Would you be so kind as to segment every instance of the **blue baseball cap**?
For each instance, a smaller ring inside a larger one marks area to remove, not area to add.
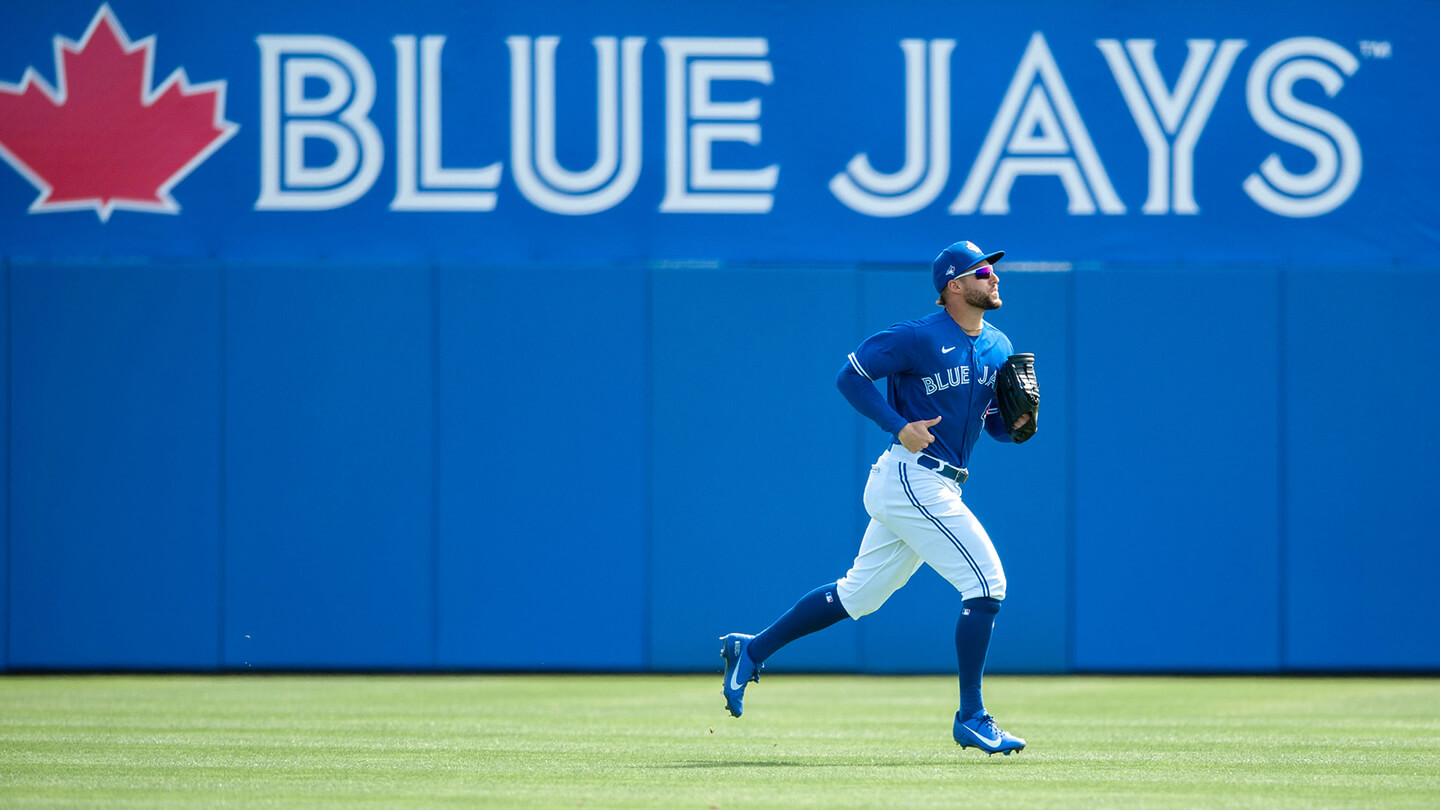
[[[933,279],[937,293],[945,288],[949,280],[964,275],[967,270],[982,262],[988,261],[992,264],[1004,256],[1004,250],[987,254],[970,241],[957,241],[942,251],[933,263]]]

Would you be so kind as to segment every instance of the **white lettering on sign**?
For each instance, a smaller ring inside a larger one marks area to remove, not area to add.
[[[711,84],[720,80],[747,81],[768,85],[774,80],[771,64],[765,57],[770,50],[765,38],[707,38],[667,37],[659,40],[666,56],[666,191],[659,210],[663,212],[707,213],[765,213],[771,210],[779,172],[778,164],[758,169],[719,169],[714,166],[712,145],[717,142],[737,142],[758,146],[761,141],[760,113],[761,101],[757,98],[736,102],[712,101]]]
[[[322,210],[347,206],[369,193],[381,169],[386,146],[370,115],[376,97],[375,76],[367,57],[348,42],[325,35],[263,35],[258,38],[261,74],[261,210]],[[762,145],[760,87],[775,83],[768,40],[761,37],[662,37],[665,75],[664,213],[769,213],[774,205],[780,165],[747,157]],[[506,36],[510,59],[510,168],[518,193],[539,209],[562,215],[589,215],[612,209],[632,195],[643,167],[642,121],[644,37],[594,36],[596,102],[594,163],[582,170],[560,164],[560,139],[587,134],[558,128],[556,55],[560,36]],[[1042,31],[1031,36],[949,213],[1008,215],[1011,189],[1021,176],[1054,177],[1072,215],[1126,213]],[[1246,81],[1247,108],[1259,129],[1313,156],[1313,168],[1293,173],[1278,153],[1269,154],[1242,183],[1244,192],[1262,208],[1285,217],[1315,217],[1332,211],[1351,198],[1361,178],[1362,150],[1353,129],[1335,113],[1296,98],[1296,85],[1308,79],[1334,98],[1360,64],[1351,52],[1329,40],[1299,36],[1270,45],[1254,60]],[[1147,149],[1148,189],[1142,213],[1199,215],[1194,152],[1246,40],[1187,39],[1187,57],[1173,81],[1160,74],[1155,39],[1095,40]],[[951,177],[953,39],[899,39],[904,69],[903,159],[894,173],[877,170],[869,152],[859,151],[828,181],[829,190],[845,207],[868,216],[901,218],[934,204]],[[442,158],[442,35],[392,37],[396,61],[395,195],[389,208],[399,211],[492,211],[498,206],[504,162],[469,168],[446,166]],[[1360,53],[1371,60],[1391,58],[1389,41],[1363,40]]]
[[[833,177],[828,186],[836,198],[852,209],[873,216],[893,217],[911,214],[931,204],[942,190],[949,176],[950,144],[950,56],[956,44],[954,39],[906,39],[899,42],[905,58],[905,141],[904,162],[899,171],[885,175],[874,169],[867,153],[860,153],[850,160],[845,171]],[[927,74],[929,89],[928,103],[926,97]]]
[[[1216,51],[1215,40],[1189,39],[1187,59],[1173,88],[1167,88],[1154,57],[1155,40],[1126,39],[1123,49],[1119,40],[1103,39],[1096,42],[1105,57],[1145,142],[1149,156],[1149,194],[1142,210],[1146,214],[1174,213],[1191,215],[1200,213],[1193,191],[1193,153],[1197,142],[1238,54],[1246,45],[1245,40],[1224,40],[1213,62],[1210,57]]]
[[[547,35],[534,39],[533,73],[530,37],[512,36],[505,39],[511,54],[511,131],[512,169],[518,189],[531,202],[544,210],[567,215],[592,214],[612,208],[628,196],[636,184],[641,169],[641,54],[646,40],[642,37],[626,37],[621,44],[614,36],[593,38],[597,64],[597,157],[591,168],[577,172],[564,169],[557,159],[555,53],[561,38]]]
[[[1115,192],[1042,33],[1034,32],[974,164],[960,193],[948,210],[953,214],[1004,214],[1009,213],[1009,191],[1020,175],[1051,175],[1059,178],[1067,195],[1069,214],[1094,214],[1097,205],[1104,214],[1123,214],[1126,209]]]
[[[497,196],[494,191],[501,183],[502,165],[498,162],[482,168],[443,168],[441,156],[441,54],[446,38],[442,36],[426,36],[421,41],[417,82],[416,37],[398,35],[392,39],[397,59],[396,194],[390,205],[390,210],[427,211],[489,211],[495,208]],[[415,134],[418,116],[419,137]]]
[[[1393,51],[1390,41],[1381,41],[1361,40],[1359,44],[1362,57],[1369,59],[1387,59],[1391,58]]]
[[[1334,97],[1344,85],[1345,77],[1356,73],[1360,62],[1344,48],[1330,41],[1313,37],[1298,37],[1279,42],[1265,50],[1252,65],[1247,82],[1247,104],[1254,120],[1266,133],[1311,152],[1316,165],[1305,174],[1295,174],[1286,169],[1280,157],[1273,152],[1261,163],[1260,170],[1245,179],[1243,189],[1254,201],[1269,211],[1288,217],[1312,217],[1332,211],[1347,200],[1358,185],[1361,175],[1361,149],[1355,134],[1342,119],[1328,111],[1296,99],[1293,86],[1304,78],[1319,83],[1329,97]]]
[[[344,207],[364,195],[374,183],[383,162],[383,142],[369,115],[375,96],[375,78],[369,61],[349,43],[327,36],[261,36],[256,39],[261,51],[262,124],[261,195],[254,207],[260,210],[320,210]],[[310,166],[305,159],[306,140],[327,141],[335,150],[335,157],[327,166]],[[306,96],[307,79],[325,84],[325,96]]]

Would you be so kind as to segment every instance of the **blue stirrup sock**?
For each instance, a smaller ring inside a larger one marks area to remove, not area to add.
[[[982,597],[963,601],[961,614],[957,622],[955,635],[961,699],[960,712],[962,719],[967,719],[984,708],[981,686],[987,654],[996,616],[1000,610],[1002,602],[988,597]]]
[[[761,663],[777,650],[794,640],[826,628],[849,615],[840,602],[836,589],[837,583],[833,582],[815,589],[799,599],[797,603],[751,641],[748,647],[748,654],[756,664]]]

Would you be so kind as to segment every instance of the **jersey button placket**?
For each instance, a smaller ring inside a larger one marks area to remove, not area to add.
[[[967,401],[967,417],[961,445],[956,451],[957,461],[962,468],[968,466],[968,462],[966,450],[970,445],[969,434],[972,428],[973,412],[975,403],[976,359],[976,339],[961,330],[967,341],[969,350],[968,362],[970,383],[966,391]]]

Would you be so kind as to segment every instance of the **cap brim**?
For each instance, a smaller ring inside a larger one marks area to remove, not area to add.
[[[978,261],[966,268],[965,271],[969,271],[980,264],[986,262],[993,264],[1001,259],[1005,255],[1005,251],[1001,250],[984,256]]]

